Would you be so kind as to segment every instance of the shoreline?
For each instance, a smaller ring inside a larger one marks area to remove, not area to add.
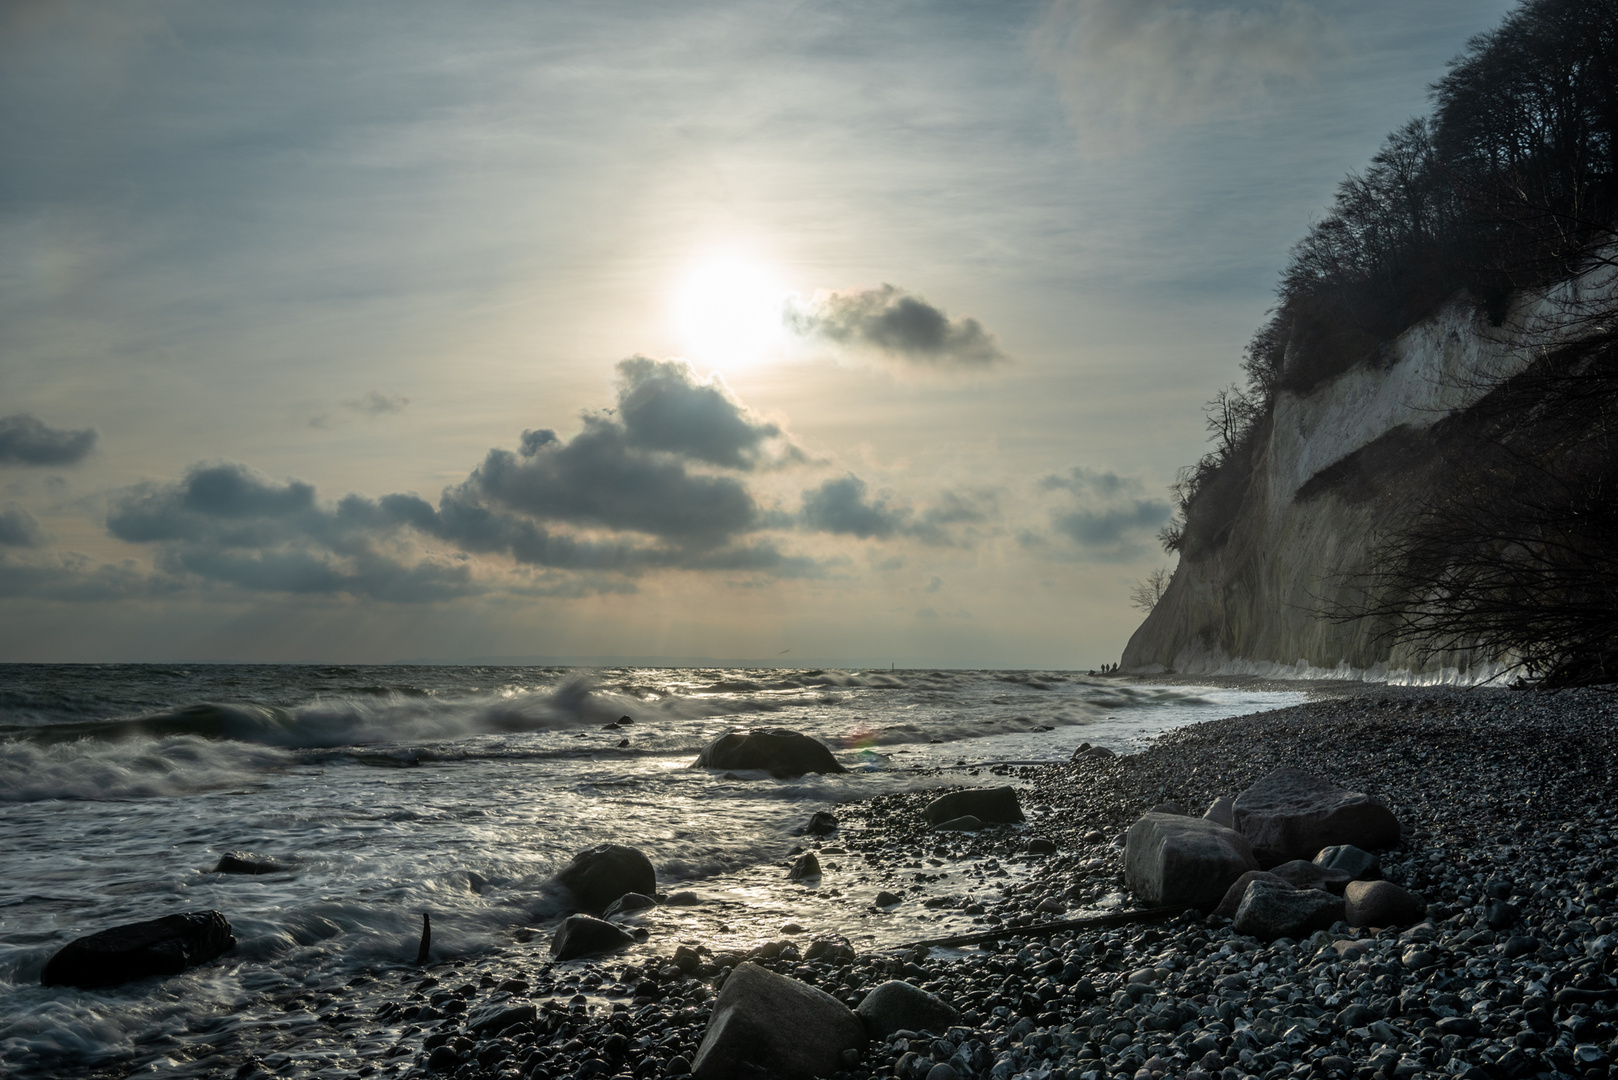
[[[853,896],[902,889],[919,939],[930,937],[928,917],[971,915],[975,928],[1024,931],[975,948],[857,953],[830,935],[743,926],[768,940],[749,956],[760,965],[822,987],[851,1005],[885,979],[902,978],[937,994],[965,1014],[958,1028],[875,1043],[839,1077],[920,1080],[942,1064],[954,1075],[1057,1080],[1169,1077],[1279,1080],[1283,1076],[1403,1077],[1605,1075],[1615,1056],[1614,848],[1618,831],[1610,794],[1618,780],[1618,697],[1598,691],[1526,692],[1497,689],[1333,684],[1303,705],[1176,728],[1140,753],[1057,765],[984,767],[984,775],[1017,786],[1028,823],[946,835],[924,827],[919,811],[938,791],[903,792],[830,807],[843,823],[839,833],[801,845],[822,855],[825,889]],[[317,1065],[294,1046],[262,1057],[220,1053],[208,1063],[221,1075],[548,1077],[673,1076],[694,1057],[722,973],[741,961],[660,921],[661,906],[636,921],[650,931],[650,944],[625,955],[554,964],[540,935],[485,955],[375,973],[373,993],[390,984],[379,1016],[346,1008],[341,991],[285,1007],[333,1030],[350,1052]],[[1428,900],[1427,922],[1374,935],[1340,926],[1307,942],[1244,940],[1224,920],[1182,917],[1165,924],[1043,934],[1037,925],[1122,906],[1120,832],[1148,808],[1172,799],[1193,813],[1279,765],[1296,765],[1387,801],[1405,827],[1399,846],[1381,853],[1385,875]],[[1491,885],[1521,911],[1517,925],[1497,931],[1486,926]],[[532,1019],[495,1034],[477,1032],[475,1018],[533,1005]],[[1054,843],[1054,854],[1029,853],[1034,837]],[[103,1064],[89,1075],[127,1076]],[[899,918],[868,906],[869,919]],[[1332,941],[1361,942],[1340,953]]]

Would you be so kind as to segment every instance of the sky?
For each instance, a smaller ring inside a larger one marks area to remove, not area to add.
[[[1388,132],[1428,108],[1427,89],[1471,37],[1513,6],[1493,0],[1051,0],[678,3],[68,2],[13,0],[0,10],[0,661],[389,661],[422,658],[561,657],[1084,669],[1115,661],[1139,621],[1131,586],[1171,560],[1158,543],[1176,470],[1205,452],[1203,402],[1238,377],[1242,348],[1263,319],[1289,248]]]

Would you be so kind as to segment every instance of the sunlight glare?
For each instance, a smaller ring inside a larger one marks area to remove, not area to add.
[[[738,254],[723,254],[706,258],[691,265],[674,296],[673,315],[681,344],[689,357],[719,366],[739,366],[761,362],[786,339],[781,318],[788,291],[766,266]]]

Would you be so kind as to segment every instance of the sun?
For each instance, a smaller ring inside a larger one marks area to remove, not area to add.
[[[788,291],[770,268],[760,262],[738,253],[721,253],[703,257],[690,265],[673,294],[673,319],[685,355],[723,368],[757,363],[768,358],[786,338],[782,317]]]

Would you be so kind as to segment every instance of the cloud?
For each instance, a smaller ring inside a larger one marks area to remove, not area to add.
[[[402,412],[411,399],[395,393],[371,390],[358,398],[346,399],[339,403],[343,408],[373,418]]]
[[[1140,480],[1121,476],[1113,472],[1074,467],[1063,473],[1043,476],[1036,486],[1043,493],[1063,492],[1066,504],[1049,511],[1052,532],[1077,550],[1080,557],[1090,561],[1111,562],[1130,560],[1145,553],[1154,534],[1170,518],[1170,505],[1164,500],[1145,497]],[[1025,547],[1042,547],[1048,543],[1044,537],[1028,531],[1021,538]]]
[[[0,419],[0,464],[19,464],[43,466],[76,464],[87,456],[100,436],[95,429],[69,430],[50,427],[30,413],[18,413]]]
[[[805,338],[821,338],[838,344],[872,350],[903,362],[937,368],[983,368],[1007,360],[991,334],[974,318],[951,319],[943,310],[889,283],[878,288],[816,293],[810,301],[789,304],[784,315],[785,324],[793,332]]]
[[[45,542],[45,536],[37,521],[26,509],[15,503],[10,503],[0,510],[0,546],[19,547],[39,547]]]
[[[919,513],[907,505],[892,503],[887,496],[868,497],[868,484],[854,474],[831,479],[803,493],[800,522],[811,530],[868,539],[913,538],[929,545],[971,547],[974,534],[951,527],[988,521],[990,515],[984,506],[992,506],[994,495],[990,492],[981,493],[943,492],[935,505]]]
[[[1235,3],[1212,0],[1055,0],[1034,33],[1033,51],[1058,78],[1069,115],[1080,134],[1135,141],[1149,128],[1173,128],[1197,119],[1242,108],[1289,85],[1305,81],[1336,51],[1336,27],[1312,5],[1298,0],[1241,0]]]
[[[0,551],[0,597],[37,599],[71,602],[101,602],[159,595],[172,591],[165,579],[147,574],[132,561],[106,564],[72,552],[50,552],[24,560]]]
[[[630,446],[646,450],[660,451],[730,469],[749,470],[767,462],[781,464],[806,460],[804,453],[789,441],[779,426],[750,414],[717,375],[701,381],[688,363],[635,356],[618,363],[619,384],[617,413]]]

